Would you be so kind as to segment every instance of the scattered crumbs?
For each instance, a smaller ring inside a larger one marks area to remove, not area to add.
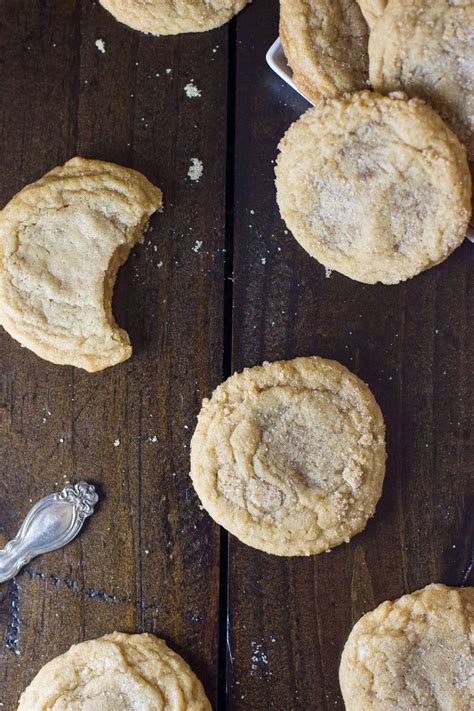
[[[158,262],[156,266],[159,268],[161,268],[163,265],[163,261],[159,261],[161,262]]]
[[[259,663],[263,664],[268,665],[268,658],[266,654],[262,649],[262,645],[252,640],[251,645],[252,648],[251,663],[252,661],[251,668],[253,671],[257,670]],[[271,675],[271,671],[267,674]]]
[[[215,45],[217,46],[213,48],[212,51],[214,53],[216,53],[219,48],[219,45]]]
[[[191,163],[187,174],[190,180],[196,182],[202,177],[204,167],[202,161],[197,158],[191,158]]]
[[[150,552],[149,549],[145,549],[144,551],[146,555],[147,553],[147,556]]]
[[[149,436],[148,439],[149,442],[156,443],[158,440],[157,436],[155,435],[151,436]]]
[[[106,51],[104,39],[99,38],[95,41],[95,45],[98,51],[104,54],[105,54]]]
[[[184,88],[185,95],[189,98],[200,98],[202,94],[201,90],[194,84],[194,80],[192,78]]]
[[[260,259],[262,265],[265,265],[266,263],[266,258],[264,257],[262,257],[261,260]]]
[[[325,267],[325,274],[326,278],[330,279],[333,271],[333,270],[327,267]]]
[[[166,68],[165,72],[166,72],[167,75],[171,75],[172,71],[172,69],[170,68]]]
[[[254,209],[250,209],[250,214],[252,215],[256,214],[255,213]]]
[[[60,437],[58,441],[58,442],[62,444],[63,442],[64,444],[64,438],[62,437]]]
[[[192,249],[195,253],[199,253],[200,250],[202,246],[203,242],[202,240],[197,240],[192,248]]]
[[[160,73],[156,72],[158,73],[155,73],[155,77],[158,78],[160,77]]]
[[[435,329],[434,333],[435,331],[435,334],[437,334],[439,333],[439,329]]]
[[[119,447],[120,445],[120,438],[119,440],[118,438],[114,440],[113,445],[115,447]]]

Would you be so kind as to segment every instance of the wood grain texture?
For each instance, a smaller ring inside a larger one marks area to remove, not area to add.
[[[303,251],[282,224],[275,201],[273,166],[279,140],[291,123],[309,106],[264,67],[264,54],[278,32],[276,3],[261,1],[237,20],[236,69],[233,371],[269,360],[314,354],[339,360],[369,384],[383,410],[386,421],[389,457],[383,494],[375,515],[361,535],[330,553],[306,559],[280,559],[249,549],[230,536],[229,551],[228,709],[237,710],[297,709],[304,711],[342,708],[337,675],[340,653],[353,623],[374,605],[435,581],[456,584],[474,582],[470,568],[472,539],[472,478],[474,419],[470,401],[474,392],[472,310],[473,246],[467,242],[443,264],[398,287],[364,286],[335,273],[326,279],[325,269]]]
[[[49,169],[76,154],[117,162],[140,170],[164,191],[165,212],[152,218],[151,229],[118,275],[113,311],[130,336],[135,350],[132,360],[96,375],[47,364],[0,332],[0,545],[14,534],[32,502],[80,476],[96,483],[102,498],[96,512],[73,545],[33,561],[14,581],[0,586],[0,701],[6,711],[14,711],[19,694],[42,664],[75,642],[114,630],[150,631],[164,637],[194,667],[219,711],[321,711],[343,708],[337,677],[341,649],[354,621],[375,605],[436,580],[453,584],[474,584],[472,561],[474,422],[471,403],[474,387],[472,313],[474,248],[466,242],[446,263],[397,287],[365,286],[326,271],[300,248],[281,222],[275,200],[273,165],[281,135],[308,105],[265,67],[264,54],[278,33],[277,1],[256,0],[228,26],[206,34],[154,39],[122,27],[93,0],[4,0],[0,20],[0,151],[0,204]],[[200,402],[229,372],[269,360],[313,354],[337,359],[369,383],[386,417],[389,456],[386,483],[375,517],[355,540],[318,557],[285,559],[257,552],[222,533],[199,508],[188,477],[190,439]],[[205,174],[195,184],[186,177],[192,156],[202,160]],[[192,78],[203,96],[189,100],[183,88]],[[94,45],[99,37],[106,44],[104,55]]]
[[[222,379],[227,59],[227,28],[202,36],[158,39],[139,34],[120,25],[96,3],[88,1],[14,0],[2,3],[0,26],[1,85],[0,142],[3,169],[0,173],[1,205],[24,185],[75,154],[113,161],[140,170],[164,191],[165,213],[154,216],[144,244],[135,249],[118,276],[113,313],[130,334],[135,353],[129,362],[94,375],[45,363],[1,332],[0,447],[0,527],[3,539],[13,537],[31,502],[63,486],[66,476],[85,478],[97,484],[102,500],[76,543],[33,562],[13,581],[0,587],[0,698],[4,709],[15,709],[19,694],[42,664],[82,639],[95,637],[114,630],[151,631],[164,638],[193,665],[212,700],[216,694],[218,637],[219,531],[198,506],[188,475],[189,442],[200,399]],[[193,156],[203,161],[205,171],[199,182],[191,182],[186,175]],[[203,98],[188,100],[183,88],[193,78]],[[99,37],[106,43],[104,55],[94,45]]]

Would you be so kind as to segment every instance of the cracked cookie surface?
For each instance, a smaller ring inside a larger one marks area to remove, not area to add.
[[[361,9],[362,13],[370,28],[372,28],[375,23],[382,14],[387,5],[388,0],[358,0],[358,3]]]
[[[374,89],[384,93],[402,89],[409,95],[424,99],[440,114],[467,148],[470,160],[474,160],[474,2],[470,0],[391,0],[371,32],[369,44],[370,68],[370,79]]]
[[[106,162],[73,158],[64,165],[51,170],[44,177],[20,191],[0,213],[0,324],[18,341],[41,357],[54,363],[74,365],[92,372],[108,367],[129,358],[132,352],[128,334],[117,326],[112,314],[111,302],[117,269],[125,262],[131,248],[141,239],[143,229],[152,213],[162,207],[162,193],[137,171]]]
[[[185,661],[168,647],[164,641],[150,634],[128,634],[115,632],[103,637],[74,645],[64,654],[53,659],[40,670],[20,698],[18,711],[108,711],[213,711],[200,682]]]
[[[392,602],[385,602],[361,618],[354,627],[347,641],[341,658],[340,683],[347,711],[449,711],[470,711],[474,706],[474,664],[472,650],[474,639],[474,588],[452,588],[439,584],[434,584]]]
[[[370,92],[361,92],[352,96],[321,101],[291,126],[280,143],[276,169],[277,200],[283,219],[302,247],[325,266],[360,282],[393,284],[405,280],[442,261],[464,240],[470,214],[471,181],[465,148],[437,114],[420,99],[408,100],[403,94],[386,97]]]
[[[203,506],[216,521],[246,544],[270,553],[289,556],[319,553],[348,540],[364,528],[380,497],[385,470],[384,422],[381,412],[368,387],[339,363],[316,357],[303,357],[292,360],[269,363],[233,375],[215,390],[210,400],[204,400],[191,445],[191,478]]]
[[[160,35],[171,35],[194,32],[203,32],[220,26],[229,21],[232,17],[243,9],[250,0],[99,0],[102,6],[106,9],[120,22],[142,32]]]
[[[293,79],[298,87],[310,101],[315,101],[321,97],[334,97],[346,92],[356,91],[368,87],[368,28],[356,0],[280,0],[280,36],[288,63],[293,71]]]

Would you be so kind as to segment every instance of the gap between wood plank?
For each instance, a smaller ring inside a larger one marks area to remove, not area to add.
[[[224,381],[232,372],[233,312],[233,266],[234,230],[235,134],[236,70],[236,33],[237,21],[235,17],[229,24],[228,39],[228,75],[227,98],[227,124],[225,222],[224,294],[223,309],[223,352],[222,375]],[[220,569],[219,588],[218,663],[217,711],[225,711],[227,704],[227,668],[228,624],[228,568],[229,564],[228,545],[228,532],[221,527],[220,532]]]

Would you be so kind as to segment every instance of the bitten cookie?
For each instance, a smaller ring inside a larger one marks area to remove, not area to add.
[[[470,160],[474,160],[474,2],[470,0],[391,0],[372,31],[369,44],[370,66],[370,78],[374,89],[383,93],[401,89],[409,95],[424,99],[440,114],[467,148]]]
[[[220,26],[227,22],[236,14],[241,11],[250,0],[99,0],[102,6],[109,11],[118,21],[135,29],[144,32],[159,35],[174,35],[182,33],[203,32]]]
[[[368,28],[356,0],[280,0],[280,36],[288,63],[293,71],[293,79],[298,87],[307,98],[313,102],[322,97],[335,97],[342,93],[360,90],[368,87]]]
[[[18,341],[41,357],[54,363],[74,365],[92,372],[114,365],[130,357],[132,350],[128,334],[117,326],[112,314],[111,301],[117,270],[125,261],[131,248],[141,239],[143,230],[150,216],[162,206],[162,193],[137,171],[106,162],[73,158],[63,166],[53,169],[42,178],[19,192],[0,213],[0,324]]]
[[[474,638],[474,588],[450,588],[440,584],[434,584],[392,602],[385,602],[361,618],[354,627],[345,645],[340,665],[340,680],[346,711],[471,711],[474,707],[474,663],[472,649]]]
[[[116,632],[100,638],[74,645],[64,654],[53,659],[42,668],[21,696],[17,711],[43,711],[47,709],[70,711],[196,711],[212,711],[202,685],[185,661],[168,647],[165,642],[149,634],[137,634],[133,635]]]
[[[315,357],[303,357],[292,360],[269,363],[233,375],[215,390],[210,400],[204,400],[191,445],[191,478],[203,506],[213,519],[249,546],[274,554],[286,556],[317,554],[346,541],[365,528],[367,521],[373,514],[381,493],[385,470],[384,422],[381,412],[368,387],[338,362]]]
[[[358,3],[361,9],[362,13],[370,28],[372,28],[375,23],[382,14],[384,10],[387,5],[388,0],[358,0]]]
[[[276,171],[277,199],[281,214],[291,232],[306,251],[327,267],[361,282],[393,284],[407,279],[443,261],[464,239],[470,215],[471,182],[465,149],[439,116],[423,101],[398,95],[386,97],[373,93],[362,92],[336,100],[321,101],[291,126],[280,143]]]

